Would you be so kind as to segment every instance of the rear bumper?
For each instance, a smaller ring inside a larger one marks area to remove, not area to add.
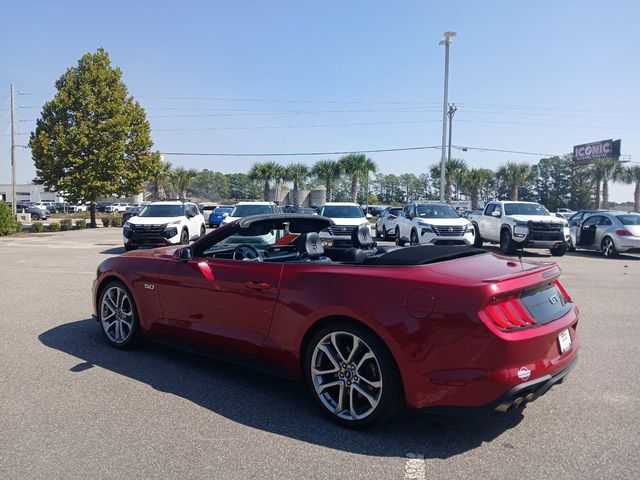
[[[561,370],[553,374],[546,375],[516,386],[495,401],[483,406],[474,406],[470,407],[456,406],[451,407],[445,406],[439,406],[427,407],[414,410],[422,413],[448,415],[465,416],[470,416],[488,414],[492,412],[507,412],[522,408],[531,402],[536,400],[547,392],[555,385],[563,383],[565,379],[577,364],[578,356],[577,354],[572,357],[570,362]]]

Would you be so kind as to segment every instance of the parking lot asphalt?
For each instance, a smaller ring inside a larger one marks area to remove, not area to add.
[[[428,479],[595,478],[640,479],[640,318],[636,294],[640,296],[640,256],[632,254],[609,260],[596,253],[570,253],[561,258],[551,257],[545,251],[525,253],[525,257],[556,260],[563,270],[562,282],[580,308],[581,351],[578,365],[567,380],[520,412],[475,418],[436,417],[407,412],[372,430],[353,431],[334,425],[323,418],[300,384],[156,345],[146,345],[135,351],[118,351],[106,345],[92,319],[90,289],[97,265],[109,256],[123,252],[119,229],[98,229],[0,238],[0,479],[173,478],[192,479]]]

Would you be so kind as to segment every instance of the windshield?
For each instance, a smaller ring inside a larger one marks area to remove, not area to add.
[[[233,207],[218,207],[213,210],[213,213],[227,213],[231,212],[232,208]]]
[[[527,215],[550,216],[549,212],[540,205],[536,204],[520,203],[516,203],[510,204],[508,203],[504,205],[505,215]]]
[[[148,205],[140,212],[139,217],[176,217],[184,215],[184,210],[182,205]]]
[[[617,217],[623,225],[640,225],[640,215],[636,214],[630,214],[628,215],[618,215]]]
[[[230,217],[243,217],[252,215],[265,214],[272,213],[272,209],[270,205],[236,205],[230,214]]]
[[[341,205],[343,206],[324,206],[320,215],[332,218],[361,218],[365,216],[361,208],[357,206]]]
[[[417,205],[416,208],[417,216],[421,218],[459,218],[459,216],[452,207],[448,205],[444,205],[434,204],[432,205],[427,204],[423,205]]]
[[[403,208],[393,208],[388,211],[387,215],[392,215],[397,216],[401,213],[402,209]]]

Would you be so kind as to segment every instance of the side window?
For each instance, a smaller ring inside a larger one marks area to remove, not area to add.
[[[491,203],[487,205],[485,209],[485,215],[491,215],[491,214],[495,207],[495,206],[496,205]]]
[[[407,216],[408,218],[409,206],[410,205],[405,205],[402,212],[402,216],[406,218]]]
[[[591,216],[593,217],[589,217],[583,224],[584,226],[597,225],[599,224],[600,220],[603,217],[597,216]]]
[[[599,225],[604,226],[612,225],[612,222],[609,218],[602,216]]]

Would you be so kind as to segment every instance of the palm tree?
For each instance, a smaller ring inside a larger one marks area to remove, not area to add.
[[[256,180],[263,182],[263,196],[265,201],[270,201],[270,184],[274,179],[277,183],[281,176],[281,166],[274,162],[265,162],[263,163],[257,163],[253,165],[249,172],[249,176]]]
[[[306,182],[310,175],[310,170],[307,165],[300,163],[296,163],[288,166],[283,169],[283,180],[293,182],[293,202],[296,207],[300,207],[299,200],[299,189],[303,189]]]
[[[635,183],[634,196],[634,210],[636,213],[640,213],[640,165],[634,165],[626,168],[625,176],[625,180],[629,183]]]
[[[479,207],[479,202],[482,191],[489,187],[495,176],[495,172],[489,169],[479,168],[473,168],[468,170],[463,181],[465,191],[468,192],[471,198],[471,209],[476,211]]]
[[[169,162],[160,162],[159,167],[152,173],[152,179],[150,183],[152,199],[156,201],[165,199],[167,196],[166,190],[171,176],[172,164]]]
[[[182,199],[186,199],[187,195],[187,189],[198,175],[198,171],[195,169],[186,169],[182,167],[177,167],[171,172],[170,177],[170,182],[175,193],[177,193],[178,197]]]
[[[621,163],[617,159],[611,158],[605,158],[600,160],[596,161],[596,168],[602,173],[602,208],[608,209],[609,197],[609,181],[614,182],[622,180],[624,175],[624,171]]]
[[[312,168],[312,174],[324,182],[324,185],[326,189],[326,202],[332,202],[332,189],[334,181],[343,173],[342,165],[340,162],[331,160],[321,160],[316,162]]]
[[[357,202],[358,182],[364,179],[368,181],[369,173],[374,173],[377,169],[377,165],[363,154],[349,154],[340,158],[339,160],[345,173],[351,177],[351,199],[353,202]]]
[[[532,182],[535,178],[535,173],[529,164],[523,163],[508,162],[500,167],[495,175],[506,185],[510,188],[511,192],[510,199],[518,201],[518,196],[519,188]]]
[[[464,181],[464,177],[468,169],[466,162],[461,159],[452,158],[445,162],[445,202],[451,203],[453,184],[456,184],[456,188],[459,189],[461,185]],[[431,166],[430,173],[433,180],[438,186],[440,181],[440,164]]]
[[[590,166],[589,171],[589,176],[591,180],[595,182],[595,209],[600,209],[601,205],[601,186],[604,176],[604,170],[598,161]]]

